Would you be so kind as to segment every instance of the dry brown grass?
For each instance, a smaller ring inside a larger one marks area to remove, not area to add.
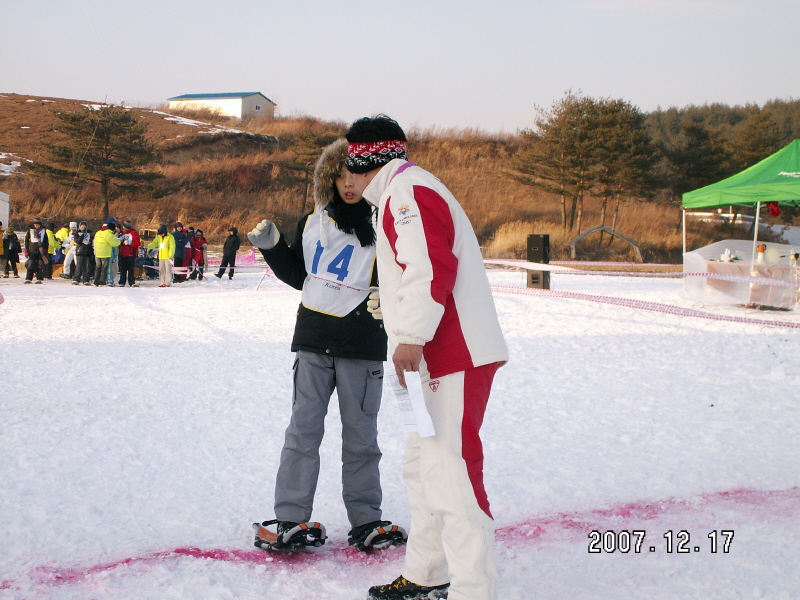
[[[680,263],[682,254],[682,231],[679,225],[680,211],[677,207],[650,203],[632,201],[624,204],[621,209],[617,230],[639,244],[645,262]],[[546,234],[550,236],[551,260],[571,260],[570,245],[579,232],[565,230],[556,219],[541,220],[515,221],[502,224],[485,244],[484,252],[487,257],[498,258],[526,258],[527,238],[528,234]],[[633,247],[625,241],[617,238],[612,241],[608,234],[601,235],[596,233],[576,243],[577,260],[635,262],[636,256]],[[724,237],[748,238],[748,233],[742,229],[731,232],[721,232],[715,225],[691,223],[687,233],[687,244],[690,249],[701,247]],[[590,203],[585,218],[585,231],[599,225],[599,207]]]
[[[278,117],[274,119],[253,116],[240,121],[235,128],[252,133],[280,138],[289,138],[301,133],[310,133],[314,134],[327,133],[332,133],[343,136],[350,125],[344,122],[330,122],[304,115],[289,117]]]
[[[181,113],[185,116],[253,133],[259,136],[232,134],[201,135],[196,128],[174,123],[150,111],[135,109],[148,124],[148,136],[159,150],[159,160],[149,168],[166,176],[159,183],[174,193],[155,201],[122,194],[111,202],[112,215],[133,220],[139,227],[154,228],[161,223],[181,222],[201,227],[213,244],[221,242],[229,225],[244,231],[265,217],[277,221],[290,239],[296,222],[311,205],[300,186],[289,183],[279,163],[291,159],[291,140],[304,134],[344,134],[347,123],[329,122],[303,115],[273,119],[253,118],[240,121],[211,114]],[[409,158],[441,179],[462,203],[488,256],[524,258],[527,233],[550,234],[552,260],[569,259],[569,242],[578,234],[561,228],[560,199],[519,184],[506,175],[507,166],[519,143],[517,134],[490,133],[474,129],[411,129],[409,133]],[[93,186],[70,190],[26,174],[24,164],[19,174],[0,178],[0,190],[12,195],[12,224],[18,225],[38,216],[57,222],[86,219],[98,224],[100,215],[99,195]],[[38,99],[29,103],[30,96],[0,95],[0,151],[39,161],[44,155],[40,140],[66,143],[53,129],[53,110],[82,110],[80,101]],[[680,209],[666,204],[627,201],[621,207],[617,229],[640,244],[646,261],[681,262]],[[578,244],[578,259],[632,261],[635,255],[628,244],[617,239],[609,247],[607,234],[601,244],[597,233]],[[707,226],[693,226],[689,233],[689,247],[698,247],[735,234]],[[600,208],[597,199],[587,198],[583,224],[585,230],[600,224]]]
[[[235,127],[238,122],[236,118],[224,115],[217,109],[205,108],[170,108],[168,102],[155,109],[162,112],[192,120],[216,124],[228,127]]]

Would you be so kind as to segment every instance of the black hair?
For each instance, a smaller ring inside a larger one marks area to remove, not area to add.
[[[370,143],[383,141],[396,140],[407,141],[405,134],[399,124],[394,120],[384,114],[379,114],[372,117],[364,117],[354,122],[345,136],[349,143]]]
[[[333,200],[325,207],[329,215],[333,220],[336,227],[344,233],[356,235],[362,247],[366,247],[376,244],[376,233],[372,222],[373,210],[370,204],[363,198],[355,204],[347,204],[341,197],[334,183],[333,188]]]

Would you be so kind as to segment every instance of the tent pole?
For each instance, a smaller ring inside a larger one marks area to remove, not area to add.
[[[683,254],[684,263],[685,261],[685,255],[687,251],[686,223],[686,211],[684,208],[682,211],[682,232]]]
[[[760,215],[760,209],[761,203],[759,200],[756,206],[756,211],[754,225],[754,237],[750,273],[751,277],[756,275],[755,270],[756,252],[757,246]],[[748,299],[747,305],[751,305],[752,301],[753,284],[749,284]]]
[[[758,201],[755,215],[754,234],[753,248],[752,252],[751,265],[755,263],[757,243],[758,241],[758,235],[760,216],[760,208],[762,202]]]

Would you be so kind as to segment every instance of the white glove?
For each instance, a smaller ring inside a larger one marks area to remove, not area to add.
[[[367,311],[371,314],[374,319],[379,320],[383,319],[380,303],[379,288],[377,287],[370,287],[370,292],[367,303]]]
[[[132,243],[132,235],[130,234],[125,234],[124,233],[123,238],[125,245],[131,245]]]
[[[265,219],[260,222],[247,236],[252,245],[264,250],[272,249],[278,242],[280,238],[280,233],[274,223]]]

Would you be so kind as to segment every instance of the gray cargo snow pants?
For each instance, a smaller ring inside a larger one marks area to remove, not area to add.
[[[319,449],[324,433],[324,423],[330,398],[335,388],[338,394],[342,426],[342,472],[343,498],[351,526],[355,527],[381,519],[382,490],[380,485],[379,464],[382,455],[377,442],[377,416],[381,402],[383,362],[332,357],[305,351],[298,351],[294,368],[294,392],[291,421],[286,431],[275,487],[275,516],[280,521],[305,522],[310,520],[320,467]]]

